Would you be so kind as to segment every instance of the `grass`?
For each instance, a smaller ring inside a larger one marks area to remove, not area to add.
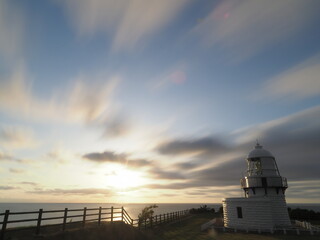
[[[5,240],[32,240],[36,239],[55,240],[114,240],[151,240],[146,233],[140,231],[136,228],[126,224],[122,222],[116,222],[112,223],[108,222],[109,223],[102,223],[101,226],[97,226],[97,224],[87,224],[85,228],[77,228],[69,229],[63,232],[61,231],[61,227],[55,231],[54,227],[47,226],[49,227],[41,229],[41,236],[34,236],[34,229],[21,229],[18,231],[10,231],[5,234]]]
[[[197,214],[186,220],[170,225],[166,226],[153,230],[154,237],[150,239],[161,240],[300,240],[304,239],[309,240],[319,240],[319,235],[315,236],[305,235],[301,236],[291,235],[282,235],[264,234],[260,234],[232,233],[225,233],[213,231],[205,232],[200,232],[200,226],[205,223],[214,218],[214,215],[210,214]]]
[[[53,228],[50,227],[41,229],[42,239],[49,240],[116,240],[195,240],[303,240],[320,240],[320,235],[311,236],[309,235],[303,235],[299,236],[295,235],[269,234],[226,233],[213,231],[205,232],[200,232],[200,226],[217,216],[212,214],[194,214],[182,221],[169,224],[141,231],[136,228],[121,222],[109,223],[103,223],[99,228],[96,223],[87,224],[85,228],[79,228],[69,229],[65,232],[57,231]],[[23,230],[6,234],[6,240],[30,240],[35,239],[34,234],[34,229]]]

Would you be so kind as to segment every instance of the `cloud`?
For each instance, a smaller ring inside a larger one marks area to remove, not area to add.
[[[16,187],[8,186],[0,186],[0,190],[11,190],[16,189]]]
[[[289,188],[287,192],[286,193],[287,197],[289,197],[293,199],[295,199],[295,201],[302,199],[302,201],[305,196],[308,196],[308,200],[310,201],[317,202],[318,199],[320,194],[319,185],[320,187],[319,181],[296,181],[298,182],[292,181],[294,182],[289,182]]]
[[[320,82],[319,78],[320,72],[320,54],[313,57],[308,59],[270,80],[265,83],[262,90],[259,92],[259,96],[255,96],[258,98],[268,98],[277,99],[281,98],[300,99],[316,96],[320,96]]]
[[[74,153],[67,150],[62,147],[57,147],[47,153],[46,156],[47,157],[51,160],[53,160],[58,163],[61,164],[65,164],[71,161],[72,159],[77,158],[79,157],[74,154]]]
[[[152,166],[154,165],[152,161],[144,159],[131,159],[133,160],[128,160],[127,164],[129,167],[136,168],[145,167]]]
[[[185,63],[180,63],[178,64],[172,68],[162,76],[157,79],[154,81],[152,81],[151,88],[153,90],[157,90],[165,87],[171,85],[180,85],[184,84],[187,80],[187,64]]]
[[[19,65],[15,69],[11,76],[5,79],[0,79],[0,109],[8,113],[22,117],[36,119],[57,120],[69,122],[77,122],[90,123],[97,121],[101,118],[106,119],[106,116],[112,111],[111,102],[111,97],[119,80],[119,77],[111,77],[103,75],[94,77],[84,76],[80,76],[72,80],[72,86],[63,91],[56,93],[45,99],[39,98],[32,90],[32,85],[23,66]]]
[[[262,140],[264,145],[276,156],[278,165],[282,174],[292,180],[303,179],[303,180],[312,179],[319,179],[319,175],[316,171],[320,168],[319,161],[320,152],[319,147],[320,141],[320,122],[315,120],[320,118],[320,105],[283,118],[278,119],[262,124],[238,131],[235,135],[237,144],[243,149],[251,143],[254,139],[258,138]]]
[[[8,170],[12,173],[18,174],[22,173],[26,172],[25,171],[21,169],[11,168]]]
[[[37,194],[54,195],[100,195],[109,196],[113,194],[110,190],[106,189],[98,188],[91,188],[73,189],[62,189],[57,188],[53,189],[41,190],[41,189],[33,191],[27,191],[27,193]]]
[[[106,151],[101,153],[97,152],[90,153],[83,155],[83,159],[84,158],[91,161],[98,162],[111,162],[122,163],[126,162],[126,155],[124,154],[118,154],[114,152],[108,151]]]
[[[153,184],[145,187],[164,189],[178,189],[197,188],[215,186],[230,186],[238,184],[240,189],[239,181],[246,169],[246,163],[245,159],[247,155],[253,147],[258,137],[263,146],[275,155],[282,176],[287,177],[290,186],[290,181],[315,181],[320,182],[320,177],[319,173],[320,165],[319,159],[320,153],[320,122],[315,120],[320,118],[320,105],[301,112],[278,119],[252,126],[227,134],[220,136],[221,140],[216,136],[195,139],[177,139],[170,142],[157,148],[161,153],[165,154],[178,155],[182,153],[197,152],[205,152],[208,154],[201,154],[197,155],[198,161],[191,160],[180,163],[173,164],[170,169],[174,168],[177,173],[182,174],[185,179],[181,182],[175,182],[168,184]],[[229,141],[228,147],[223,147],[219,144],[213,145],[211,139],[216,139],[216,142]],[[218,156],[213,154],[217,145],[219,152]],[[168,171],[169,176],[174,172]]]
[[[4,126],[0,127],[0,143],[4,146],[10,148],[20,148],[18,149],[25,148],[32,148],[38,145],[38,142],[34,139],[34,135],[31,129],[21,127],[13,126]]]
[[[269,47],[278,43],[289,39],[305,28],[318,13],[319,3],[315,1],[283,0],[282,1],[272,0],[267,1],[261,0],[246,0],[240,1],[224,0],[214,7],[210,14],[201,21],[192,31],[193,34],[200,37],[206,46],[217,46],[226,49],[231,59],[238,61],[252,56]]]
[[[176,17],[189,0],[179,0],[175,1],[165,0],[160,1],[156,0],[151,0],[147,1],[141,0],[134,0],[130,1],[122,0],[115,1],[93,0],[89,1],[83,0],[71,0],[69,1],[60,1],[70,19],[72,24],[81,35],[91,35],[102,32],[114,36],[113,41],[113,49],[117,50],[122,49],[132,49],[140,43],[145,40],[153,34],[160,30]]]
[[[28,162],[25,160],[23,160],[15,157],[9,154],[5,153],[1,151],[0,152],[0,161],[10,161],[23,163],[24,162]]]
[[[194,162],[182,162],[174,164],[173,167],[180,170],[186,171],[193,170],[195,168],[199,167],[199,163],[192,161]]]
[[[128,134],[131,130],[131,128],[132,128],[130,119],[126,116],[122,114],[117,114],[114,116],[108,116],[108,117],[105,122],[100,125],[105,128],[105,130],[103,134],[103,137],[107,138],[110,137],[120,137]]]
[[[219,153],[224,152],[228,149],[227,148],[220,140],[209,137],[205,137],[205,138],[194,139],[190,140],[191,139],[175,140],[164,143],[157,147],[157,151],[162,154],[169,155],[191,154],[198,153]]]
[[[128,155],[122,153],[120,154],[110,151],[107,151],[103,152],[94,152],[83,155],[82,157],[87,160],[99,163],[105,163],[109,162],[113,163],[124,164],[128,166],[129,167],[136,168],[148,166],[152,166],[152,162],[148,160],[144,159],[130,159],[129,160]]]
[[[19,182],[18,184],[27,185],[34,186],[38,186],[38,184],[34,182],[24,181],[23,182]]]
[[[21,48],[24,33],[23,29],[25,24],[24,23],[23,14],[21,10],[17,6],[13,6],[12,1],[2,0],[0,3],[0,55],[4,56],[7,60],[8,56],[10,58],[17,55]]]
[[[153,178],[160,179],[174,180],[178,179],[186,179],[186,177],[181,173],[177,171],[171,171],[163,170],[158,167],[154,167],[153,169],[149,171]]]

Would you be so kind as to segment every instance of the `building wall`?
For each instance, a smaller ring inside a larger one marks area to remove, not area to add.
[[[267,198],[250,198],[252,199],[244,198],[228,198],[223,200],[224,220],[224,226],[227,227],[241,229],[272,229],[274,226],[272,206],[272,201]],[[237,207],[242,207],[242,214],[243,218],[238,218]]]
[[[276,226],[289,226],[291,225],[290,218],[288,213],[287,206],[286,202],[285,197],[283,194],[279,194],[279,195],[268,196],[271,202],[272,206],[271,211],[272,211],[273,221]]]
[[[248,198],[252,199],[259,198],[266,198],[270,199],[271,203],[271,208],[273,221],[274,225],[279,226],[290,226],[291,224],[289,216],[287,209],[287,205],[286,203],[285,196],[280,188],[278,192],[277,192],[275,188],[268,188],[267,191],[267,195],[265,194],[265,190],[262,188],[256,188],[255,193],[255,195],[252,190],[253,189],[249,189],[249,191]]]

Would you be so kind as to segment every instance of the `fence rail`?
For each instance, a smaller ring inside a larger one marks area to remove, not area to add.
[[[0,240],[4,240],[5,232],[31,228],[35,229],[35,234],[40,235],[41,231],[41,227],[54,226],[60,226],[62,231],[65,231],[67,226],[76,223],[81,224],[84,228],[87,222],[97,222],[99,226],[103,222],[110,222],[112,223],[118,221],[131,225],[140,229],[152,228],[154,226],[178,220],[185,216],[189,213],[189,210],[178,211],[169,213],[156,215],[146,219],[132,219],[124,207],[118,208],[113,207],[109,208],[105,208],[101,207],[97,208],[85,208],[80,209],[70,209],[66,208],[63,210],[47,210],[39,209],[39,211],[23,212],[12,212],[7,209],[4,213],[0,213],[3,219],[0,223],[2,225],[0,233]],[[37,223],[33,226],[19,228],[15,227],[10,227],[10,224],[22,223],[32,222]],[[31,213],[33,217],[21,219],[12,219],[12,216],[30,215]],[[61,223],[48,224],[48,222],[53,220],[61,220]],[[77,221],[71,221],[76,217]],[[58,216],[57,214],[62,214]],[[50,215],[52,216],[45,216]]]

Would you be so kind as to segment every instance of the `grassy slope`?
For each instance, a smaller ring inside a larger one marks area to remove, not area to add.
[[[88,228],[78,230],[70,231],[65,232],[46,237],[45,239],[52,240],[106,240],[108,239],[113,240],[117,239],[122,240],[147,240],[149,239],[146,234],[133,227],[120,222],[112,224],[107,224],[104,226]]]
[[[277,235],[267,235],[253,234],[231,233],[217,233],[213,231],[209,232],[200,232],[200,226],[204,223],[212,219],[213,215],[203,214],[200,215],[196,215],[189,219],[182,222],[173,224],[169,226],[162,227],[161,229],[157,229],[153,231],[155,236],[151,239],[162,240],[215,240],[213,239],[220,240],[300,240],[304,239],[309,240],[320,240],[319,234],[318,236],[299,236]]]
[[[63,232],[53,233],[57,231],[49,231],[49,229],[43,229],[42,233],[43,239],[50,240],[131,240],[210,240],[288,240],[300,240],[304,239],[309,240],[319,240],[320,236],[299,236],[277,235],[244,234],[242,233],[218,233],[213,231],[209,232],[200,232],[200,226],[215,217],[213,214],[197,214],[185,220],[171,224],[165,225],[151,230],[139,231],[138,229],[120,222],[117,222],[113,224],[109,223],[105,223],[99,227],[95,224],[89,224],[83,229],[79,228]],[[34,231],[27,230],[25,231],[13,232],[13,236],[9,233],[5,239],[18,240],[30,240],[34,239]]]
[[[136,228],[121,222],[116,222],[112,224],[110,223],[104,223],[99,227],[95,224],[88,224],[85,228],[81,228],[69,229],[65,232],[61,232],[61,230],[54,231],[54,229],[43,229],[41,232],[41,239],[50,240],[109,240],[150,240],[146,233],[140,231]],[[6,233],[5,240],[27,240],[40,239],[34,237],[34,229],[30,230],[26,230],[11,232]]]

